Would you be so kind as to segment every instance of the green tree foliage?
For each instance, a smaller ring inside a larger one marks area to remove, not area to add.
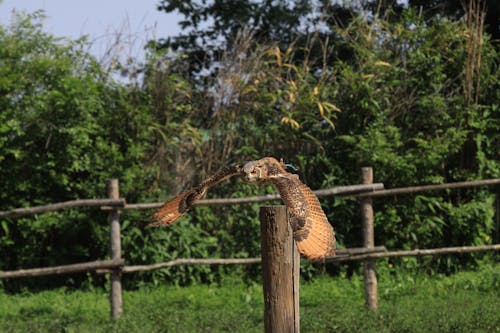
[[[496,56],[494,49],[485,42],[482,47],[482,69],[473,80],[482,82],[474,92],[477,103],[469,103],[466,92],[467,80],[466,71],[471,31],[465,24],[442,19],[427,23],[410,11],[402,22],[390,25],[382,21],[369,23],[358,21],[345,31],[346,41],[354,49],[353,64],[340,63],[338,74],[341,90],[338,103],[340,108],[352,112],[342,112],[337,120],[338,136],[331,141],[332,149],[343,151],[343,157],[337,155],[338,160],[353,165],[372,165],[377,179],[389,187],[498,177],[498,144],[498,133],[494,128],[498,126],[498,107],[492,99],[498,83]],[[376,233],[380,242],[392,247],[427,248],[457,244],[477,244],[491,241],[493,214],[493,193],[481,190],[429,194],[391,200],[376,201]],[[482,118],[482,125],[477,126],[473,118]]]
[[[141,79],[127,83],[114,81],[106,70],[84,51],[87,42],[59,40],[43,32],[37,15],[19,18],[11,27],[0,27],[0,148],[1,210],[80,198],[104,197],[106,178],[119,178],[121,195],[129,202],[163,200],[196,183],[221,166],[269,155],[280,157],[297,165],[305,182],[314,189],[359,183],[359,167],[369,165],[374,168],[375,180],[391,187],[499,177],[499,101],[498,53],[486,33],[469,18],[453,21],[443,16],[428,18],[413,10],[379,7],[379,15],[353,15],[337,23],[338,7],[321,7],[321,16],[309,16],[307,2],[298,2],[296,7],[280,2],[266,2],[258,21],[247,17],[253,5],[241,1],[242,28],[232,21],[220,21],[206,31],[200,22],[220,17],[227,8],[211,8],[193,7],[195,2],[183,2],[186,27],[193,27],[193,33],[213,37],[226,30],[226,42],[208,62],[210,73],[201,80],[193,79],[192,49],[209,49],[195,37],[172,40],[186,44],[173,55],[160,43],[150,43],[145,64],[140,67]],[[494,191],[484,188],[375,199],[376,243],[391,248],[426,248],[491,243],[494,237]],[[171,228],[145,229],[149,212],[122,212],[123,251],[127,264],[145,264],[183,257],[250,257],[259,255],[258,205],[198,207]],[[105,213],[93,210],[73,210],[17,219],[0,219],[0,269],[35,267],[99,259],[108,256],[108,232]],[[361,246],[358,201],[347,198],[329,198],[322,201],[342,247]],[[133,286],[145,281],[171,281],[182,284],[216,280],[233,268],[187,266],[136,275],[127,279]],[[272,187],[259,187],[234,180],[210,191],[210,196],[239,197],[273,192]],[[420,261],[424,268],[450,271],[468,263],[476,263],[474,256]],[[287,19],[275,26],[271,18],[276,3]],[[318,30],[299,30],[304,22],[313,22]],[[255,277],[257,268],[234,268]],[[318,268],[308,264],[303,271],[310,275]],[[414,267],[416,260],[401,260],[401,264]],[[274,34],[290,32],[279,41]],[[182,2],[170,2],[172,11]]]
[[[149,116],[139,108],[130,108],[124,87],[108,81],[98,63],[83,50],[87,44],[84,40],[72,42],[57,39],[43,32],[39,13],[28,16],[19,16],[11,27],[0,27],[0,174],[2,190],[0,196],[2,210],[82,198],[105,197],[105,179],[112,177],[120,178],[123,195],[137,201],[148,187],[148,180],[151,170],[142,166],[147,147],[148,131],[144,118]],[[72,211],[65,213],[53,213],[18,219],[5,219],[1,221],[2,228],[0,240],[2,270],[20,267],[36,267],[81,261],[105,256],[107,252],[106,236],[107,230],[102,214],[89,213],[84,211]]]
[[[209,72],[213,65],[222,55],[243,28],[251,28],[254,32],[254,39],[261,44],[276,43],[285,50],[292,44],[300,48],[307,44],[307,37],[313,34],[328,37],[330,41],[338,38],[336,29],[328,29],[335,26],[346,27],[356,16],[373,17],[382,17],[391,21],[402,20],[406,7],[415,10],[423,20],[429,23],[436,17],[445,17],[454,21],[462,19],[469,12],[473,12],[474,2],[485,11],[484,23],[486,31],[495,41],[500,38],[498,20],[500,5],[496,0],[464,1],[457,0],[437,1],[423,1],[419,0],[401,1],[382,1],[378,0],[348,1],[343,2],[326,0],[314,1],[295,0],[291,1],[271,1],[267,0],[255,1],[240,0],[236,1],[162,0],[157,7],[161,12],[181,14],[183,18],[179,23],[183,31],[177,36],[158,39],[155,46],[181,52],[188,58],[190,70],[197,74]],[[333,60],[333,55],[347,59],[350,55],[346,50],[338,49],[333,53],[326,54]],[[311,48],[309,52],[321,52],[320,48]]]
[[[433,1],[421,0],[409,0],[408,2],[411,7],[421,11],[424,16],[429,20],[431,20],[438,15],[449,17],[454,20],[458,20],[468,13],[475,4],[481,6],[485,11],[485,28],[487,33],[496,41],[500,40],[500,27],[498,23],[498,18],[500,15],[500,2],[493,0],[471,1],[450,0],[444,1],[431,0]]]
[[[185,30],[178,36],[158,41],[161,48],[170,48],[188,55],[191,69],[197,72],[210,67],[215,61],[221,57],[228,42],[234,39],[245,26],[249,26],[254,30],[256,39],[262,42],[276,41],[280,40],[284,46],[290,44],[299,31],[302,21],[315,8],[311,2],[302,0],[296,1],[271,1],[253,2],[244,0],[207,2],[203,1],[192,1],[162,0],[157,8],[168,13],[176,11],[185,17],[179,24]]]

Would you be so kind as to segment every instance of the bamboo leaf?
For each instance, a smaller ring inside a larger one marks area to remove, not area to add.
[[[321,117],[324,117],[325,116],[324,112],[324,108],[322,104],[320,103],[322,102],[317,102],[317,104]]]

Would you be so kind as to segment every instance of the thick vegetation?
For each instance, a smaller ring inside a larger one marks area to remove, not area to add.
[[[245,16],[255,11],[225,11],[242,16],[237,20],[218,21],[214,27],[200,28],[199,17],[218,16],[218,10],[194,7],[180,12],[186,15],[185,28],[192,27],[191,36],[168,42],[150,42],[145,63],[105,68],[84,50],[88,42],[60,40],[43,32],[38,14],[19,18],[10,27],[0,26],[0,210],[81,198],[105,197],[105,179],[119,178],[121,194],[128,202],[155,201],[169,197],[223,165],[273,154],[297,165],[305,182],[314,189],[358,183],[360,166],[373,166],[376,180],[388,187],[500,177],[500,125],[498,47],[483,30],[481,6],[471,6],[465,16],[417,12],[412,8],[348,9],[326,5],[316,11],[305,3],[290,8],[279,2],[266,2],[259,19]],[[495,241],[495,190],[483,188],[375,200],[376,243],[394,249],[487,244]],[[149,213],[127,212],[122,214],[123,250],[127,264],[153,263],[178,257],[247,257],[259,254],[257,205],[231,207],[201,207],[169,229],[145,229]],[[108,252],[106,216],[103,212],[82,209],[15,219],[0,219],[0,270],[61,264],[105,258]],[[344,198],[330,198],[323,201],[325,211],[335,226],[340,247],[361,246],[357,201]],[[182,284],[219,281],[226,273],[224,268],[182,267],[170,270],[139,274],[129,284],[164,280]],[[391,264],[449,272],[477,261],[477,255],[443,259],[395,261]],[[239,197],[270,191],[234,181],[211,192],[213,196]],[[113,80],[114,69],[131,75],[125,82]],[[62,281],[53,278],[36,280],[36,285],[56,285]],[[70,280],[79,286],[85,279],[77,276]],[[170,9],[188,2],[171,1]],[[306,271],[311,274],[319,268],[308,265]],[[16,282],[10,281],[4,287],[16,289]],[[197,45],[198,40],[210,43],[214,45]],[[200,49],[213,51],[200,55]]]

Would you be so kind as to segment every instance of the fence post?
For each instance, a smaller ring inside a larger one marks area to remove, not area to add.
[[[111,319],[118,319],[122,312],[122,295],[121,272],[121,268],[115,268],[110,274],[110,281],[111,285],[110,292],[110,297]],[[116,207],[109,211],[110,237],[111,259],[121,259],[121,241],[120,228],[119,211]],[[118,179],[107,179],[107,194],[110,199],[119,199],[119,184]]]
[[[497,189],[495,199],[496,204],[495,211],[496,220],[495,233],[494,237],[493,244],[496,244],[500,242],[500,186],[498,185],[497,184],[496,189]]]
[[[378,309],[378,284],[376,274],[376,259],[368,259],[364,261],[364,279],[365,301],[367,308],[373,310]],[[366,248],[372,248],[375,246],[374,241],[374,217],[371,197],[361,198],[360,204],[362,216],[363,228],[363,246]],[[373,169],[370,167],[364,167],[361,169],[362,175],[362,184],[373,184]]]
[[[288,222],[286,206],[269,206],[260,208],[261,234],[262,267],[264,299],[264,324],[266,333],[289,332],[300,332],[299,297],[300,257],[293,238],[293,233]]]

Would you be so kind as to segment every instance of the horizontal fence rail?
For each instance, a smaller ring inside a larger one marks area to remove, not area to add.
[[[327,262],[344,261],[352,261],[370,259],[379,259],[401,257],[441,255],[450,254],[455,254],[491,251],[500,251],[500,244],[492,244],[494,245],[472,246],[449,247],[430,249],[399,250],[395,251],[379,252],[353,255],[348,257],[330,257],[326,259]]]
[[[388,189],[384,189],[383,183],[377,183],[366,185],[362,184],[349,186],[342,186],[326,189],[314,190],[313,193],[320,197],[339,195],[344,196],[352,196],[357,198],[370,197],[375,197],[389,196],[403,194],[411,194],[421,192],[461,188],[500,185],[500,179],[489,179],[487,180],[460,182],[431,185],[416,186]],[[241,198],[213,198],[200,200],[194,205],[225,205],[238,204],[259,203],[271,201],[280,200],[279,194],[269,194],[261,196],[256,196]],[[162,206],[165,202],[156,202],[152,203],[145,203],[127,204],[122,209],[129,210],[156,209]],[[101,207],[104,209],[109,209],[112,207]]]
[[[346,196],[353,196],[358,198],[367,197],[377,197],[404,194],[409,194],[421,192],[472,187],[500,185],[500,178],[483,180],[441,184],[416,186],[388,189],[384,189],[383,183],[376,183],[367,185],[363,184],[347,186],[342,186],[326,189],[314,190],[313,192],[319,197],[339,195]],[[117,208],[128,210],[156,209],[162,206],[165,202],[140,203],[128,204],[125,199],[82,199],[25,208],[19,208],[8,211],[0,211],[0,218],[14,218],[22,216],[42,213],[81,207],[99,207],[104,210],[111,210]],[[268,195],[239,198],[215,198],[199,200],[195,205],[224,205],[266,202],[280,199],[279,194],[268,194]]]
[[[332,188],[316,190],[312,191],[319,197],[332,196],[336,195],[347,196],[352,196],[357,198],[370,197],[374,198],[379,197],[403,194],[412,194],[420,192],[452,189],[474,187],[500,185],[500,178],[492,179],[441,184],[404,187],[398,188],[384,189],[384,183],[364,184],[345,186],[340,186]],[[224,205],[239,204],[256,203],[272,201],[281,199],[279,194],[267,194],[269,195],[247,197],[243,198],[215,198],[198,200],[195,205]],[[125,204],[124,210],[158,209],[162,206],[165,202],[156,202],[152,203]]]
[[[473,181],[457,182],[451,183],[430,185],[414,186],[398,188],[380,190],[368,193],[361,193],[356,195],[357,198],[364,197],[375,197],[388,196],[402,194],[411,194],[420,192],[453,189],[473,187],[487,186],[500,185],[500,178],[496,179],[492,179]]]
[[[62,274],[75,273],[85,271],[95,271],[99,274],[111,273],[115,268],[121,268],[121,273],[128,273],[154,270],[182,265],[222,265],[245,264],[257,264],[261,263],[261,257],[255,258],[179,258],[166,262],[147,265],[140,265],[124,266],[124,259],[117,259],[101,261],[97,261],[60,266],[45,268],[39,268],[25,269],[13,271],[0,271],[0,278],[13,278],[41,276],[55,274]],[[336,251],[337,255],[326,259],[329,261],[336,258],[341,260],[358,255],[387,251],[384,246],[379,246],[372,249],[361,248],[339,249]]]
[[[14,218],[22,216],[49,212],[81,207],[99,207],[104,210],[112,210],[118,208],[129,210],[152,209],[156,209],[162,206],[165,202],[145,203],[127,204],[124,198],[117,199],[81,199],[52,204],[23,208],[19,208],[8,211],[0,211],[0,218]],[[342,186],[332,188],[313,191],[317,196],[346,195],[356,195],[360,193],[369,192],[373,193],[384,188],[383,183],[375,183],[377,184]],[[280,200],[279,194],[268,194],[270,195],[248,197],[244,198],[223,198],[203,199],[198,201],[195,205],[225,205],[247,203],[256,203],[276,200]]]
[[[31,277],[51,275],[57,275],[81,272],[84,272],[96,270],[104,268],[108,269],[117,268],[124,266],[124,258],[109,260],[97,261],[50,267],[42,268],[23,269],[19,270],[11,271],[0,271],[0,278],[12,278]]]
[[[364,185],[365,184],[346,186],[340,186],[332,188],[312,191],[319,197],[337,195],[355,195],[366,192],[373,193],[384,188],[383,183],[374,183],[376,184]],[[203,199],[196,202],[195,205],[225,205],[238,204],[257,203],[280,200],[279,194],[267,194],[269,195],[247,197],[243,198],[219,198]],[[154,203],[127,204],[123,209],[156,209],[162,206],[165,202],[158,202]]]
[[[169,261],[155,264],[145,265],[134,265],[126,266],[123,259],[119,259],[96,261],[75,264],[41,268],[24,269],[12,271],[0,271],[0,278],[16,278],[66,274],[90,271],[94,271],[98,274],[105,274],[110,273],[113,269],[120,268],[122,273],[130,273],[154,270],[183,265],[214,265],[261,264],[261,257],[253,258],[179,258]],[[400,257],[442,255],[457,253],[456,254],[492,251],[500,251],[500,244],[494,244],[492,245],[449,247],[430,249],[421,249],[407,250],[387,251],[384,246],[378,246],[369,249],[363,248],[340,249],[336,251],[337,255],[324,258],[326,263],[335,262],[357,261],[369,259],[380,259]]]
[[[182,265],[220,265],[243,264],[261,264],[261,257],[256,257],[254,258],[206,258],[199,259],[193,258],[180,258],[161,263],[146,265],[136,265],[123,267],[122,272],[124,273],[128,273],[153,270]],[[339,249],[336,252],[336,256],[326,258],[326,261],[333,261],[334,258],[345,259],[358,255],[363,254],[382,252],[386,251],[385,246],[379,246],[372,249],[361,248]],[[109,273],[110,269],[100,269],[95,272],[100,274]]]
[[[58,203],[25,208],[18,208],[13,210],[7,211],[0,211],[0,218],[14,218],[22,216],[56,211],[68,209],[72,208],[85,207],[96,207],[94,206],[103,207],[101,206],[118,207],[122,208],[126,206],[125,200],[120,198],[121,199],[84,199],[74,200]]]
[[[184,265],[223,265],[246,264],[256,264],[261,263],[261,258],[194,258],[179,258],[170,261],[161,263],[146,265],[137,265],[127,266],[123,267],[122,272],[125,273],[129,273],[147,271],[161,269],[175,266]],[[109,273],[110,269],[102,269],[96,271],[99,274]]]

